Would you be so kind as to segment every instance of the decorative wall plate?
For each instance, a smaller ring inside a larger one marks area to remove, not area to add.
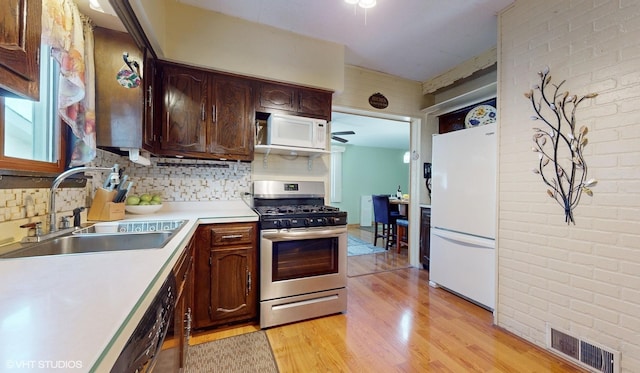
[[[497,113],[496,109],[492,106],[488,105],[479,105],[470,110],[466,116],[465,121],[465,127],[468,128],[475,127],[492,123],[496,122],[497,118]]]

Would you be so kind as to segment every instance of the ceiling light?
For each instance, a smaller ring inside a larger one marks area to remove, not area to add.
[[[376,0],[360,0],[358,3],[359,6],[366,9],[374,7],[376,4]]]
[[[345,0],[345,2],[352,5],[356,5],[356,4],[365,9],[374,7],[376,4],[376,0]]]
[[[102,9],[100,2],[99,4],[98,0],[90,0],[89,3],[91,9],[101,12],[104,12],[103,7]]]
[[[114,16],[116,16],[116,14],[111,6],[107,0],[89,0],[89,8],[96,11]]]

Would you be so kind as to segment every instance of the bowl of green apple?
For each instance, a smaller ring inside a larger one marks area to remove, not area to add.
[[[140,195],[132,195],[128,196],[125,202],[125,211],[132,214],[142,214],[140,215],[152,214],[158,211],[162,208],[162,197],[158,194],[145,193]]]

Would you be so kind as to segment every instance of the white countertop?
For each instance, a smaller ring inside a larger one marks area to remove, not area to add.
[[[161,210],[152,215],[126,215],[125,220],[147,220],[186,219],[187,223],[164,248],[158,249],[104,252],[9,259],[0,259],[0,371],[33,372],[57,371],[96,372],[109,371],[130,335],[162,283],[170,273],[181,251],[187,244],[199,224],[248,221],[257,221],[258,217],[244,202],[238,200],[210,202],[181,202],[165,203]]]

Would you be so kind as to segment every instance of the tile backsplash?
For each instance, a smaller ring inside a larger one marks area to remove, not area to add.
[[[250,191],[251,181],[251,164],[246,162],[197,160],[170,158],[151,158],[151,166],[145,166],[132,163],[128,158],[99,149],[97,157],[89,166],[110,167],[116,162],[129,176],[128,180],[134,182],[131,194],[160,193],[165,201],[179,202],[184,201],[207,201],[240,199],[243,193]],[[20,240],[26,234],[26,230],[19,228],[20,225],[34,221],[42,221],[46,224],[49,200],[49,188],[25,188],[0,190],[0,245]],[[58,216],[71,215],[73,209],[80,206],[89,207],[96,188],[101,185],[107,173],[92,172],[93,179],[88,180],[86,188],[69,188],[59,189],[56,194],[56,210]],[[83,214],[83,220],[86,220],[86,210]]]
[[[246,162],[195,160],[189,159],[163,158],[151,158],[151,166],[145,166],[136,164],[123,157],[104,151],[99,151],[99,155],[92,165],[102,167],[110,167],[115,163],[125,168],[125,172],[134,183],[131,194],[140,194],[150,192],[160,192],[164,200],[177,202],[188,201],[207,201],[240,199],[242,194],[250,191],[251,181],[251,164]]]

